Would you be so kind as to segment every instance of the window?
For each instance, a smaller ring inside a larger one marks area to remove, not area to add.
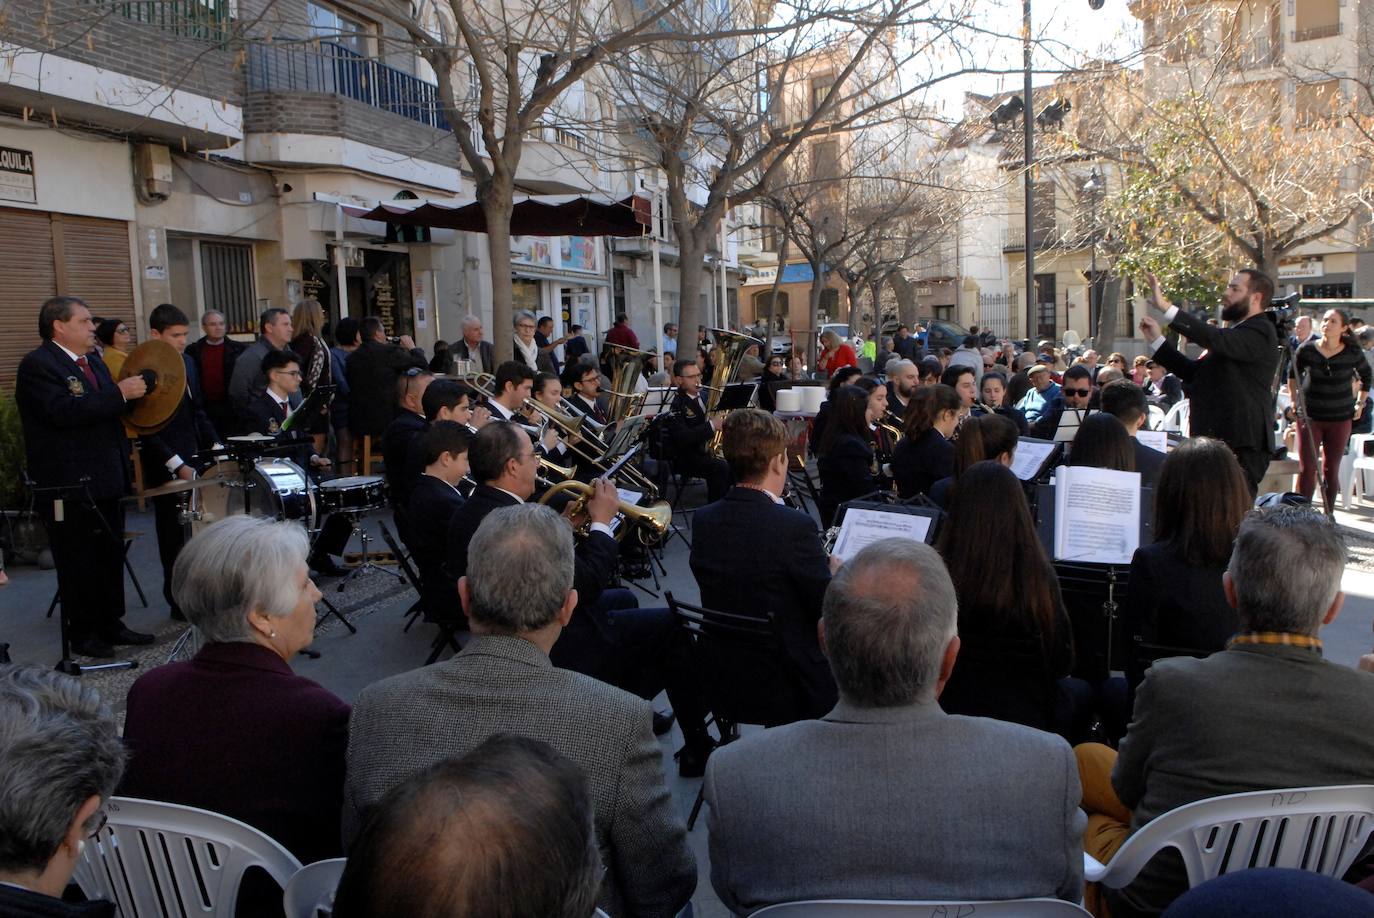
[[[258,327],[258,313],[254,291],[254,279],[252,246],[247,244],[227,243],[201,241],[200,248],[203,300],[206,309],[217,309],[224,313],[230,333],[256,332]]]
[[[1341,35],[1340,10],[1341,0],[1297,0],[1294,12],[1294,31],[1292,37],[1294,42],[1308,41]]]
[[[1299,128],[1310,127],[1339,120],[1341,116],[1341,98],[1338,79],[1312,83],[1301,83],[1297,85],[1295,95],[1296,123]]]
[[[1033,182],[1032,193],[1032,224],[1035,246],[1045,246],[1054,239],[1056,223],[1056,184],[1052,181]]]
[[[835,77],[832,73],[823,76],[812,78],[810,82],[810,114],[813,114],[821,108],[835,83]]]
[[[363,20],[333,7],[311,1],[308,5],[309,30],[311,37],[325,39],[342,46],[361,57],[369,57],[373,51],[372,39],[375,34],[375,27]]]
[[[838,143],[834,141],[825,141],[812,144],[812,180],[823,181],[833,180],[839,178],[839,156]]]

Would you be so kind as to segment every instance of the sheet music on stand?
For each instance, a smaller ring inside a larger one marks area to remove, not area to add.
[[[643,414],[629,416],[621,420],[611,441],[608,445],[605,453],[598,459],[604,463],[605,460],[625,454],[638,439],[643,426],[648,420]]]
[[[1076,436],[1079,426],[1089,416],[1098,412],[1093,409],[1081,409],[1065,408],[1061,416],[1054,438],[1055,442],[1072,442]]]
[[[663,387],[647,387],[642,413],[646,415],[653,416],[665,413],[670,410],[674,394],[676,390],[672,385]]]
[[[1141,540],[1141,481],[1139,473],[1080,466],[1067,466],[1057,469],[1055,485],[1053,547],[1053,560],[1084,563],[1129,565]]]
[[[938,508],[902,505],[889,505],[859,501],[844,504],[844,515],[833,552],[835,556],[847,561],[872,542],[890,538],[904,538],[926,543],[933,542],[937,522],[941,514]]]
[[[750,406],[758,386],[758,382],[737,382],[725,385],[720,399],[717,404],[715,410],[720,411],[733,410]]]
[[[1164,431],[1150,430],[1143,428],[1135,432],[1136,439],[1144,445],[1161,453],[1167,453],[1169,440],[1168,433]]]
[[[1033,481],[1040,478],[1052,464],[1061,447],[1054,441],[1025,437],[1020,437],[1014,454],[1011,469],[1021,481]]]

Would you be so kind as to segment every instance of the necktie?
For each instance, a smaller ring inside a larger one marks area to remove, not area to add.
[[[92,369],[86,356],[82,355],[77,358],[77,362],[90,386],[94,390],[99,389],[97,378]]]

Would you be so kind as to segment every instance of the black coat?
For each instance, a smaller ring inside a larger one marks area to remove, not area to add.
[[[1131,442],[1135,456],[1135,471],[1141,475],[1141,487],[1153,488],[1157,486],[1158,480],[1166,455],[1132,438]]]
[[[928,494],[934,483],[953,474],[954,445],[939,432],[932,427],[916,438],[906,437],[895,447],[890,469],[899,494],[904,500],[919,494]]]
[[[1134,647],[1140,642],[1185,650],[1212,652],[1222,650],[1230,637],[1240,630],[1239,616],[1226,600],[1221,580],[1226,566],[1209,567],[1191,563],[1180,557],[1173,542],[1157,542],[1138,548],[1133,557],[1124,607],[1126,626]],[[1127,662],[1127,677],[1132,686],[1139,685],[1148,661],[1135,651]]]
[[[780,709],[791,707],[797,719],[822,716],[836,703],[836,689],[826,660],[819,647],[816,626],[830,575],[828,561],[813,519],[809,515],[776,503],[760,491],[735,486],[720,500],[695,511],[690,566],[700,589],[702,605],[710,609],[760,617],[771,612],[777,620],[788,665],[781,675],[774,669],[771,686]],[[767,541],[767,551],[760,551],[761,538]],[[765,661],[760,668],[772,670]]]
[[[222,346],[224,350],[224,361],[223,376],[226,393],[225,401],[228,400],[227,391],[229,382],[232,378],[235,365],[240,355],[247,349],[248,345],[242,342],[226,337]],[[195,365],[199,374],[203,377],[203,366],[204,352],[207,346],[203,337],[186,346],[185,354]]]
[[[1216,437],[1235,449],[1268,449],[1273,447],[1274,403],[1271,387],[1278,360],[1277,335],[1273,323],[1261,313],[1230,328],[1212,326],[1180,309],[1170,324],[1177,331],[1208,351],[1196,361],[1187,357],[1166,341],[1155,353],[1154,359],[1190,386],[1190,435]]]
[[[879,485],[873,473],[874,454],[871,441],[850,432],[836,436],[826,452],[817,462],[821,486],[819,508],[822,524],[828,527],[832,522],[840,504],[875,491]]]
[[[127,492],[130,480],[129,445],[122,421],[127,405],[105,363],[94,352],[86,356],[99,385],[93,390],[80,367],[55,342],[47,341],[24,357],[16,374],[15,395],[24,433],[27,471],[38,487],[81,486],[83,477],[91,497],[96,500],[119,498]],[[53,493],[41,494],[43,500],[53,500]]]
[[[494,374],[497,366],[494,355],[494,348],[490,342],[484,340],[479,342],[477,350],[477,359],[481,360],[484,372]],[[474,359],[470,348],[465,340],[461,338],[449,346],[449,357],[448,372],[452,373],[454,368],[453,361]]]
[[[8,885],[0,884],[0,914],[10,918],[115,918],[116,910],[113,903],[103,899],[90,902],[70,903],[54,897]]]
[[[670,407],[670,414],[666,421],[667,438],[675,457],[679,460],[686,457],[705,455],[707,446],[714,436],[713,430],[699,400],[691,398],[679,390],[675,394]]]
[[[432,476],[421,474],[411,490],[407,510],[407,544],[418,569],[425,609],[429,617],[445,621],[454,620],[460,611],[455,578],[448,577],[444,570],[445,543],[452,518],[464,502],[460,494],[446,482]]]
[[[280,448],[274,448],[268,455],[290,460],[308,472],[310,468],[310,461],[314,454],[313,443],[309,434],[293,425],[293,429],[288,432],[281,431],[280,426],[288,414],[287,408],[276,403],[268,393],[253,396],[245,409],[245,417],[252,433],[266,434],[277,438]]]
[[[189,463],[195,454],[212,446],[219,437],[205,412],[196,366],[190,358],[184,358],[187,375],[187,388],[176,411],[166,426],[155,434],[140,437],[141,457],[145,487],[153,487],[170,481],[174,475],[166,468],[166,464],[174,455]]]
[[[366,341],[350,355],[346,365],[346,376],[349,388],[349,429],[352,434],[380,439],[385,433],[388,425],[396,413],[396,386],[398,377],[406,370],[412,368],[427,369],[428,362],[420,348],[408,351],[399,345]]]
[[[409,497],[418,477],[417,471],[423,471],[423,466],[416,467],[411,461],[413,454],[420,451],[420,439],[428,427],[424,418],[410,411],[400,411],[387,427],[382,442],[386,480],[392,505],[404,512],[409,508]]]
[[[1183,398],[1182,385],[1178,378],[1170,373],[1166,373],[1157,384],[1151,380],[1147,380],[1143,388],[1149,401],[1167,411]]]

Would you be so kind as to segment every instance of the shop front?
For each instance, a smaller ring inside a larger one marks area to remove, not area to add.
[[[613,318],[609,315],[609,282],[606,276],[605,243],[601,237],[579,236],[544,237],[516,236],[511,239],[514,310],[527,310],[538,316],[549,316],[555,320],[554,338],[561,337],[572,325],[578,325],[593,348],[609,329]]]
[[[346,285],[343,297],[339,297],[337,271],[334,265],[336,246],[326,246],[327,259],[302,261],[301,296],[318,299],[332,328],[336,326],[340,317],[340,301],[347,302],[347,315],[359,319],[373,315],[381,320],[388,337],[415,335],[417,328],[417,313],[412,281],[411,258],[408,252],[349,246],[343,248],[345,262],[344,281]]]

